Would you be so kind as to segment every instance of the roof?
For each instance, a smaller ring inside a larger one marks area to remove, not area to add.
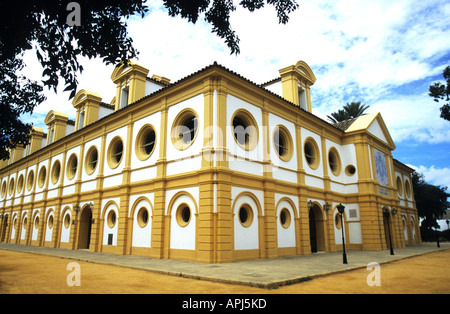
[[[354,119],[350,119],[335,123],[333,125],[337,128],[343,131],[346,131],[352,124],[357,118],[352,118]]]

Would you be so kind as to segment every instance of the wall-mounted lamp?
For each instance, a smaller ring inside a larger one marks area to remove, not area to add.
[[[314,203],[310,200],[311,201],[308,201],[307,205],[308,203],[308,209],[312,209],[314,207]]]
[[[323,207],[325,211],[329,211],[331,209],[331,205],[327,202],[323,205]]]
[[[73,209],[76,210],[74,211],[78,213],[80,210],[80,206],[78,204],[74,204],[73,207]]]

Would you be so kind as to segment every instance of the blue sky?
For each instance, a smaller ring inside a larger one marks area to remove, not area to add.
[[[291,15],[288,25],[279,25],[275,11],[271,6],[253,13],[240,8],[232,14],[231,23],[240,38],[241,54],[230,55],[229,50],[221,40],[211,33],[211,27],[200,19],[195,25],[179,18],[170,18],[162,6],[160,0],[152,1],[151,11],[144,19],[134,18],[129,21],[129,31],[140,54],[137,62],[150,69],[149,75],[155,74],[167,77],[174,82],[216,61],[256,83],[263,83],[277,77],[279,69],[303,60],[309,64],[318,79],[312,89],[312,101],[313,113],[323,118],[350,102],[359,101],[370,106],[367,112],[380,112],[397,147],[393,153],[393,157],[423,173],[429,183],[450,187],[450,122],[441,119],[439,109],[442,104],[434,102],[428,95],[428,86],[436,81],[442,80],[442,71],[450,62],[450,2],[431,0],[345,0],[335,1],[313,0],[298,0],[300,8]],[[108,104],[115,95],[115,88],[110,79],[113,67],[103,65],[100,60],[81,60],[85,70],[79,78],[79,89],[85,88],[99,93]],[[73,119],[75,113],[66,93],[55,94],[51,91],[47,91],[48,100],[37,108],[29,121],[45,129],[43,121],[48,111],[53,109],[65,112]],[[28,75],[40,81],[42,70],[37,63],[34,52],[28,52],[25,57],[28,66],[25,70]]]

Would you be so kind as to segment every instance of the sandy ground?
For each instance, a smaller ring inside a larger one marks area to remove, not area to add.
[[[69,286],[66,279],[75,280],[73,268],[67,269],[68,264],[73,261],[66,259],[12,251],[0,250],[0,294],[14,294],[18,293],[31,294],[37,293],[44,294],[54,293],[69,294],[93,294],[97,293],[114,294],[140,293],[151,294],[201,294],[205,293],[224,294],[263,294],[336,293],[381,294],[408,293],[431,294],[450,294],[450,249],[380,265],[378,277],[373,277],[375,268],[371,270],[361,269],[340,273],[318,278],[305,282],[270,290],[237,285],[233,285],[157,274],[151,272],[85,262],[77,262],[80,266],[80,286]],[[368,286],[367,277],[379,280],[380,286]]]

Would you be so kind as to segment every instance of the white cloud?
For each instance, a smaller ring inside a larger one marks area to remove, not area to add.
[[[441,186],[450,188],[450,168],[448,167],[441,168],[437,168],[433,165],[429,167],[421,165],[420,166],[408,165],[410,167],[417,171],[416,172],[420,173],[424,175],[424,180],[428,183],[435,185],[439,185]]]

